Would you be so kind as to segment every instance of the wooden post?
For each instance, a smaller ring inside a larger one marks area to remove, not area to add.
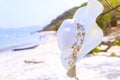
[[[71,78],[77,77],[76,76],[76,65],[73,66],[73,67],[68,70],[67,75]]]
[[[67,73],[68,77],[72,78],[76,78],[74,79],[79,80],[76,76],[76,65],[75,65],[70,69],[69,69]]]

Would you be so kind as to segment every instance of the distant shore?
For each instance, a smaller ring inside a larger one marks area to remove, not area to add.
[[[11,50],[17,48],[23,48],[23,47],[27,48],[35,45],[39,45],[44,42],[52,38],[50,38],[52,34],[52,36],[55,35],[56,35],[56,31],[42,31],[40,32],[39,33],[39,37],[40,41],[38,42],[33,42],[29,43],[31,42],[28,43],[17,45],[10,46],[6,47],[0,48],[0,53],[4,52],[5,51]],[[45,39],[46,38],[48,39]]]

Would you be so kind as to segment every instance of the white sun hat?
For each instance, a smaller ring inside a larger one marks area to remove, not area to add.
[[[59,28],[57,32],[57,37],[58,45],[62,53],[61,54],[61,60],[63,65],[68,71],[73,68],[75,64],[76,66],[76,62],[77,62],[87,54],[101,43],[103,38],[103,33],[102,31],[96,23],[96,18],[102,13],[103,9],[103,5],[97,0],[88,0],[88,2],[87,6],[80,8],[76,11],[73,17],[73,19],[68,19],[64,20],[60,27]]]

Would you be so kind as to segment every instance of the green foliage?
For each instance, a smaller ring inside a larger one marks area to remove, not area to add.
[[[109,0],[109,1],[113,7],[114,6],[115,6],[120,3],[120,0]]]
[[[77,7],[75,7],[69,10],[64,12],[63,14],[59,16],[55,19],[51,21],[51,23],[46,26],[45,27],[43,30],[57,30],[61,24],[65,19],[71,19],[73,16],[76,10],[79,8],[87,5],[87,3],[83,3],[81,6]],[[119,10],[120,10],[120,7],[118,8],[117,9],[110,12],[106,14],[102,15],[98,17],[96,22],[97,22],[99,26],[103,29],[104,33],[106,31],[108,31],[107,28],[109,25],[110,21],[118,15],[120,15],[120,12],[116,11]],[[103,4],[104,8],[104,12],[103,13],[108,10],[112,8],[113,7],[114,7],[120,3],[120,0],[98,0]],[[116,24],[115,20],[114,23],[110,22],[112,23],[110,24],[115,24],[111,26],[115,26]],[[109,5],[105,2],[108,1],[110,5]],[[50,27],[52,28],[49,28]]]
[[[63,21],[61,20],[57,22],[59,23],[56,24],[56,29],[57,31],[59,27]]]
[[[109,34],[110,31],[111,33],[110,28],[110,27],[118,25],[117,24],[117,20],[115,18],[120,15],[120,11],[117,10],[120,10],[120,7],[117,8],[109,12],[105,13],[107,11],[118,5],[120,2],[120,0],[99,0],[103,5],[104,7],[104,11],[102,12],[106,14],[103,14],[98,17],[96,22],[97,22],[99,26],[103,29],[105,35]]]
[[[73,16],[75,12],[79,7],[75,7],[71,9],[67,11],[66,11],[61,15],[59,16],[55,19],[51,21],[51,23],[46,26],[45,27],[43,30],[47,31],[45,30],[57,30],[61,24],[65,19],[71,19]],[[51,27],[53,28],[50,28]]]
[[[111,14],[107,14],[105,15],[104,15],[102,19],[97,18],[97,20],[96,21],[101,28],[104,29],[105,26],[107,26],[107,23],[110,22],[110,21],[112,18]]]
[[[57,19],[52,20],[50,24],[46,26],[45,27],[43,30],[46,30],[44,31],[49,30],[58,30],[58,29],[62,22],[66,19],[72,19],[75,12],[78,8],[82,7],[87,5],[87,3],[83,3],[81,6],[77,7],[75,7],[67,11],[66,11],[61,15],[56,18]]]
[[[90,52],[93,54],[95,54],[101,52],[101,50],[97,47]]]
[[[113,45],[116,46],[120,46],[120,40],[115,40]]]
[[[84,3],[79,7],[83,7],[87,5],[86,1],[85,3]]]
[[[113,52],[109,55],[113,57],[117,55],[115,54],[117,53]]]

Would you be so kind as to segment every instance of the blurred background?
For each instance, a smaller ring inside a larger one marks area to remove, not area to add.
[[[0,80],[75,80],[70,78],[66,75],[66,70],[63,66],[60,60],[60,56],[61,52],[58,47],[57,42],[57,38],[56,33],[63,20],[72,18],[74,14],[77,9],[87,5],[87,0],[0,0]],[[102,43],[93,50],[87,55],[83,58],[77,63],[77,75],[80,80],[120,80],[120,0],[99,0],[103,5],[104,7],[104,11],[98,16],[96,21],[99,26],[103,31],[104,33],[104,37]]]
[[[39,38],[40,37],[38,33],[42,31],[50,31],[52,30],[57,31],[57,30],[62,22],[63,20],[67,19],[72,18],[75,11],[79,8],[87,5],[87,0],[75,0],[77,1],[72,0],[68,1],[70,0],[63,1],[65,0],[57,1],[53,0],[51,1],[43,0],[45,1],[33,0],[23,0],[19,1],[15,0],[10,1],[8,0],[0,0],[0,50],[5,49],[3,48],[19,45],[23,45],[33,43],[31,44],[37,43],[40,41]],[[110,46],[106,49],[102,51],[107,51],[110,47],[112,44],[120,46],[120,37],[119,39],[120,33],[119,34],[120,27],[120,1],[118,0],[99,0],[104,6],[104,11],[97,19],[97,23],[103,31],[104,32],[104,36],[107,36],[107,38],[105,38],[102,44],[107,44],[105,45]],[[99,51],[101,51],[97,48],[94,50]],[[109,40],[108,38],[109,35]],[[67,3],[69,4],[66,4]]]
[[[43,30],[44,27],[50,23],[54,19],[58,17],[56,16],[63,15],[61,14],[73,7],[81,5],[82,3],[86,1],[87,0],[80,0],[82,1],[76,0],[77,1],[71,0],[60,0],[58,1],[54,0],[48,1],[50,0],[42,0],[44,1],[38,0],[19,0],[21,1],[15,0],[10,0],[12,1],[6,0],[0,0],[0,50],[7,48],[7,49],[13,47],[17,45],[18,46],[29,44],[39,43],[39,33],[35,33],[36,31]],[[68,16],[70,16],[69,14]],[[69,4],[66,4],[67,3]]]

